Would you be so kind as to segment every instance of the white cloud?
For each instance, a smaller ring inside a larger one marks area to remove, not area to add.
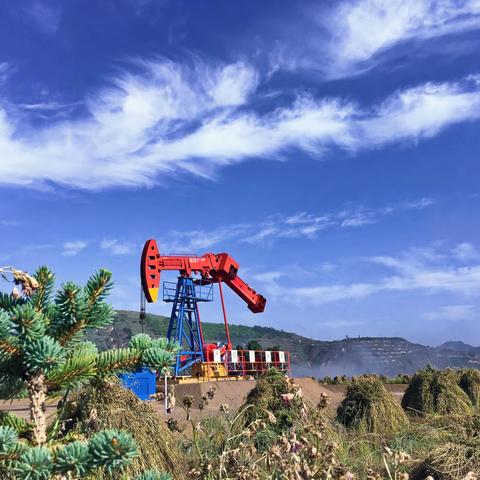
[[[69,242],[67,242],[63,244],[63,250],[62,255],[69,256],[75,256],[79,254],[82,250],[84,250],[87,245],[87,243],[83,241],[79,240],[75,241]]]
[[[350,327],[363,325],[365,322],[360,320],[339,320],[335,321],[330,321],[322,322],[322,325],[328,328],[346,328]]]
[[[9,77],[12,72],[12,68],[10,64],[7,62],[0,62],[0,85],[4,83]]]
[[[330,64],[328,68],[330,75],[338,77],[352,74],[369,68],[375,64],[378,55],[406,41],[414,41],[466,32],[480,27],[480,2],[475,0],[351,0],[342,2],[330,16],[323,13],[317,20],[330,32],[330,41],[327,40]],[[318,33],[318,41],[326,40]]]
[[[100,247],[104,250],[113,255],[126,255],[130,254],[135,253],[135,245],[129,242],[122,242],[116,239],[109,239],[101,241]]]
[[[320,264],[318,268],[323,272],[330,272],[336,269],[337,267],[336,265],[330,262],[325,262],[321,264]]]
[[[0,219],[0,226],[6,227],[13,226],[17,226],[21,223],[15,220],[12,220]]]
[[[217,69],[210,80],[211,86],[209,92],[215,104],[219,106],[232,106],[244,104],[249,95],[256,87],[258,83],[258,73],[250,66],[241,62],[229,65]]]
[[[285,288],[281,283],[282,276],[288,277],[288,272],[276,272],[275,276],[264,278],[264,288],[269,295],[292,299],[295,302],[307,302],[314,305],[320,305],[342,301],[363,299],[376,294],[390,292],[414,292],[426,294],[450,293],[470,297],[480,297],[480,264],[458,265],[456,256],[446,254],[439,254],[437,258],[443,258],[444,262],[439,265],[436,259],[424,253],[429,249],[413,249],[397,257],[379,256],[363,260],[381,264],[390,270],[389,274],[373,280],[351,283],[342,283],[315,285],[306,287],[300,286],[295,287],[290,284]],[[452,317],[456,309],[450,309]],[[262,281],[261,277],[257,276],[257,280]]]
[[[460,117],[463,121],[470,121],[480,118],[480,93],[476,90],[463,89],[460,84],[436,84],[428,83],[421,86],[396,93],[383,102],[371,117],[358,121],[359,135],[359,141],[368,145],[381,145],[408,138],[415,139],[432,137],[450,125],[457,123]]]
[[[30,2],[29,6],[25,8],[25,12],[27,15],[42,32],[48,34],[55,34],[59,27],[61,18],[61,11],[59,7],[56,7],[44,1],[34,0]]]
[[[480,259],[480,254],[473,244],[469,242],[464,242],[457,245],[453,250],[454,255],[461,260],[476,260]]]
[[[217,66],[196,60],[189,66],[158,60],[140,63],[144,75],[125,75],[115,80],[114,86],[89,97],[87,103],[88,115],[80,119],[60,119],[34,131],[23,126],[24,115],[15,115],[9,107],[0,108],[0,184],[34,186],[52,182],[70,187],[94,190],[114,186],[152,185],[162,176],[185,172],[210,178],[218,168],[252,158],[284,159],[289,151],[300,149],[315,157],[321,157],[330,149],[335,147],[355,152],[362,149],[377,148],[389,143],[431,137],[451,124],[480,119],[480,87],[473,79],[441,84],[427,84],[396,93],[378,105],[365,109],[338,98],[315,100],[303,93],[291,105],[258,114],[250,103],[258,82],[258,75],[251,66],[245,63]],[[346,219],[346,225],[363,223],[358,219]]]
[[[429,320],[437,320],[458,321],[469,320],[475,317],[475,309],[474,305],[450,305],[441,307],[439,310],[426,313],[423,317]]]
[[[160,245],[162,251],[173,253],[199,253],[199,250],[207,249],[230,240],[253,244],[265,242],[270,242],[280,239],[302,238],[315,239],[323,231],[342,228],[354,228],[379,222],[384,218],[400,212],[421,210],[436,203],[434,198],[421,198],[419,199],[390,204],[384,207],[372,208],[361,206],[354,207],[337,212],[317,213],[299,212],[292,215],[275,214],[260,222],[225,225],[205,231],[197,229],[190,231],[169,231],[167,237]]]
[[[237,239],[242,238],[252,227],[247,224],[233,224],[214,228],[209,230],[175,231],[168,232],[166,240],[165,237],[159,244],[160,251],[167,254],[184,253],[198,254],[200,250],[211,249],[214,245],[221,244],[228,240]]]

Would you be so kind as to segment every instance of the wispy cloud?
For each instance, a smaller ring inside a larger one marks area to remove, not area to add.
[[[167,252],[179,252],[193,253],[229,241],[243,242],[252,244],[272,242],[281,239],[305,238],[314,239],[322,232],[333,229],[354,228],[376,223],[389,216],[407,211],[421,210],[435,204],[435,198],[426,197],[418,199],[395,203],[376,208],[361,206],[352,207],[335,212],[314,213],[300,212],[291,215],[279,214],[273,215],[263,221],[252,223],[246,223],[226,225],[208,230],[178,231],[170,231],[160,247]]]
[[[74,113],[75,109],[79,109],[83,106],[83,102],[78,102],[62,103],[58,101],[50,100],[44,102],[34,103],[29,103],[9,104],[7,110],[13,113],[19,122],[23,119],[29,121],[33,119],[56,121],[70,117]],[[48,94],[44,94],[45,97]]]
[[[61,12],[60,8],[44,1],[38,0],[34,0],[24,9],[27,15],[41,31],[47,34],[54,34],[59,28],[61,17]]]
[[[21,223],[15,220],[0,219],[0,226],[6,227],[13,226],[17,226]]]
[[[69,256],[75,256],[79,254],[82,250],[84,250],[88,243],[80,240],[76,240],[78,241],[73,241],[64,243],[63,246],[63,250],[62,255]]]
[[[0,62],[0,85],[2,84],[8,79],[12,72],[12,68],[10,64],[7,62]]]
[[[424,316],[427,320],[444,320],[456,322],[457,321],[469,320],[474,318],[476,314],[474,305],[467,304],[465,305],[451,305],[443,306],[438,310],[426,313]]]
[[[319,51],[323,50],[322,43],[327,45],[327,73],[331,76],[338,77],[350,75],[367,70],[378,63],[380,55],[387,53],[394,47],[409,41],[417,42],[432,38],[455,34],[459,34],[480,28],[480,3],[476,0],[350,0],[339,3],[330,15],[318,15],[317,20],[321,27],[329,32],[327,39],[323,36],[321,30],[317,29],[317,40],[319,44]]]
[[[456,256],[448,251],[438,253],[434,247],[424,249],[413,249],[398,256],[377,256],[361,260],[383,265],[389,270],[389,274],[373,280],[367,280],[363,282],[326,284],[316,285],[306,287],[300,286],[283,287],[282,278],[288,277],[288,272],[277,272],[273,275],[254,276],[256,280],[264,282],[264,289],[268,295],[294,299],[294,301],[305,301],[315,305],[325,304],[349,300],[363,299],[376,294],[388,292],[416,292],[430,295],[438,293],[447,292],[469,297],[480,297],[480,264],[460,262]],[[454,316],[455,309],[450,309],[450,313]]]
[[[330,321],[322,322],[322,325],[328,328],[342,328],[342,329],[355,326],[363,325],[366,322],[359,320],[338,320],[336,321]]]
[[[113,255],[126,255],[130,254],[135,253],[136,249],[134,244],[129,242],[123,242],[116,239],[110,239],[108,240],[103,240],[100,245],[102,249]]]
[[[307,92],[300,93],[291,105],[258,112],[252,99],[260,80],[258,72],[250,64],[213,65],[198,60],[189,65],[157,60],[141,64],[144,75],[125,74],[116,80],[111,88],[90,96],[87,102],[88,115],[81,119],[59,121],[32,132],[6,108],[0,110],[0,183],[11,185],[37,185],[50,182],[85,189],[98,189],[113,186],[152,185],[163,176],[184,172],[210,178],[220,168],[252,158],[272,158],[285,159],[288,151],[299,150],[319,159],[333,147],[355,152],[365,149],[378,148],[390,143],[432,137],[452,124],[480,119],[480,85],[472,78],[450,83],[428,84],[397,92],[376,105],[366,108],[340,98],[313,99]]]
[[[461,260],[480,260],[480,253],[472,243],[468,242],[464,242],[457,245],[453,250],[454,255]]]

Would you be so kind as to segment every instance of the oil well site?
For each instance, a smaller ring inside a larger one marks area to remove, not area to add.
[[[123,326],[124,339],[112,335],[117,315],[120,319],[132,312],[115,312],[105,301],[112,286],[112,274],[103,269],[91,276],[84,288],[67,282],[54,294],[55,275],[45,266],[32,275],[12,267],[1,268],[2,277],[16,285],[11,293],[1,294],[2,399],[0,406],[0,437],[2,478],[117,478],[118,472],[136,479],[229,478],[383,478],[415,478],[476,478],[474,472],[480,465],[478,430],[480,399],[480,374],[476,352],[463,345],[444,345],[446,353],[462,346],[468,351],[444,361],[467,362],[456,368],[439,369],[430,364],[421,346],[411,347],[403,340],[397,340],[400,350],[391,349],[392,339],[357,339],[358,353],[347,338],[327,361],[347,368],[339,359],[347,350],[363,372],[355,376],[292,376],[292,353],[279,345],[262,348],[258,340],[233,346],[223,290],[225,285],[241,298],[252,315],[264,312],[268,300],[239,276],[239,265],[229,253],[199,255],[161,255],[155,239],[146,240],[140,260],[141,296],[135,334]],[[201,317],[202,304],[214,301],[216,288],[224,323],[220,324],[222,340],[206,341]],[[147,309],[161,298],[171,309],[164,336],[146,333],[155,319],[148,316]],[[380,368],[392,373],[412,351],[426,363],[422,369],[404,374],[381,375],[367,369]],[[177,282],[161,281],[165,270],[178,273]],[[89,330],[94,331],[93,341],[82,339]],[[115,344],[106,348],[100,340]],[[57,445],[52,453],[48,452],[51,444]]]
[[[0,5],[0,480],[480,480],[480,0],[1,0]]]

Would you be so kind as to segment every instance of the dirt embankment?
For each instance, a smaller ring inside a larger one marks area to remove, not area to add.
[[[255,385],[255,380],[241,380],[237,381],[210,382],[190,384],[182,384],[174,386],[177,399],[177,405],[173,413],[166,417],[171,417],[177,420],[183,420],[186,414],[179,404],[186,394],[193,396],[193,405],[191,409],[192,417],[201,417],[214,414],[219,411],[221,405],[227,404],[232,411],[236,410],[245,402],[247,395]],[[313,405],[317,405],[323,393],[329,396],[329,410],[333,413],[344,398],[346,387],[345,385],[324,385],[309,377],[295,379],[296,383],[301,387],[304,398]],[[387,389],[393,393],[396,399],[400,402],[407,385],[387,385]],[[202,398],[208,391],[212,385],[215,387],[215,394],[213,399],[209,400],[207,405],[202,409],[198,408]],[[164,405],[163,401],[156,401],[154,407],[161,415],[164,415]]]
[[[231,410],[236,410],[243,404],[249,391],[255,386],[255,380],[241,380],[235,381],[208,382],[176,385],[175,390],[177,401],[177,405],[173,413],[166,417],[178,420],[185,420],[185,413],[179,404],[186,395],[193,395],[192,417],[198,417],[212,415],[219,411],[221,405],[227,404]],[[329,407],[333,412],[343,399],[346,389],[345,385],[323,385],[310,377],[294,379],[300,386],[305,399],[316,406],[323,392],[331,398]],[[10,411],[25,418],[29,417],[29,405],[27,399],[10,402],[0,402],[0,411]],[[393,393],[396,398],[400,402],[407,385],[387,385],[387,389]],[[215,395],[203,409],[198,408],[202,398],[206,394],[212,385],[215,387]],[[156,400],[151,404],[159,414],[164,415],[164,401]],[[51,400],[47,406],[47,413],[52,415],[55,411],[58,400]]]

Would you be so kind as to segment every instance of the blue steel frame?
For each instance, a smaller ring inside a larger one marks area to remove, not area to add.
[[[176,342],[180,345],[181,349],[176,358],[176,362],[174,366],[174,376],[179,376],[186,370],[196,363],[205,361],[199,316],[197,302],[213,301],[213,285],[202,280],[195,280],[190,277],[179,277],[175,289],[171,282],[164,282],[163,287],[163,300],[166,302],[173,302],[172,309],[167,335],[167,339]]]

